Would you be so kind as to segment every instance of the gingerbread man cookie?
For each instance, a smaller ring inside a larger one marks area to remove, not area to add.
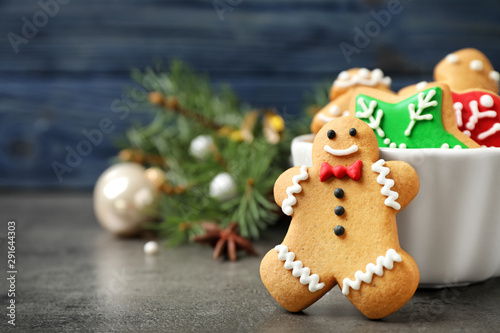
[[[355,117],[363,120],[373,129],[377,137],[380,147],[404,148],[476,148],[481,147],[469,137],[464,134],[458,129],[453,104],[451,92],[446,84],[437,82],[423,85],[420,91],[414,92],[408,86],[403,93],[398,94],[367,88],[357,88],[354,92],[354,97],[351,101],[350,109]]]
[[[323,125],[332,120],[341,116],[349,115],[348,109],[354,88],[364,86],[385,91],[390,91],[391,78],[383,75],[385,74],[379,69],[375,69],[371,71],[365,68],[353,68],[346,71],[342,71],[332,85],[329,96],[331,102],[318,112],[315,116],[311,125],[311,129],[313,133],[317,133]]]
[[[453,92],[461,92],[470,89],[480,89],[489,90],[497,95],[499,87],[500,74],[496,71],[487,57],[481,52],[472,48],[467,48],[449,54],[437,64],[434,70],[434,76],[435,80],[447,83]]]
[[[289,229],[282,243],[268,252],[262,261],[260,269],[262,281],[272,296],[287,310],[294,312],[303,310],[318,300],[337,284],[350,301],[368,318],[382,318],[401,308],[413,295],[419,282],[419,273],[416,263],[399,245],[396,222],[396,214],[411,202],[419,190],[419,181],[415,170],[406,163],[398,161],[386,162],[380,159],[377,139],[371,128],[362,121],[353,117],[341,117],[327,123],[317,134],[313,144],[313,165],[292,168],[283,173],[276,182],[274,190],[276,203],[281,206],[284,213],[293,217]]]

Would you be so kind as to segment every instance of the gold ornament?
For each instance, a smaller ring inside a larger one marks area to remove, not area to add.
[[[241,128],[241,135],[243,140],[247,142],[251,142],[254,138],[254,134],[253,134],[259,113],[258,111],[253,111],[246,114],[242,123]]]
[[[281,139],[283,135],[285,124],[283,118],[274,112],[273,111],[269,111],[265,113],[263,121],[263,132],[265,136],[269,143],[273,144],[277,144]]]
[[[134,149],[124,149],[119,152],[119,159],[124,162],[131,162],[141,164],[145,163],[144,162],[144,155],[141,151]]]
[[[157,189],[161,189],[166,182],[166,179],[164,171],[158,167],[149,167],[145,172],[145,176]]]
[[[166,103],[162,94],[158,92],[150,92],[148,96],[149,102],[154,105],[162,106]]]
[[[243,141],[243,136],[241,131],[239,130],[233,130],[230,135],[230,139],[234,141]]]

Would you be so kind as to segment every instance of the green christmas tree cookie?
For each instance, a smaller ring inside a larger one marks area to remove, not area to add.
[[[350,110],[355,117],[364,121],[374,130],[380,147],[403,148],[461,148],[478,147],[477,144],[458,130],[455,118],[449,89],[446,85],[436,84],[436,85],[412,95],[402,96],[368,88],[360,88],[355,91],[355,97],[352,102]]]

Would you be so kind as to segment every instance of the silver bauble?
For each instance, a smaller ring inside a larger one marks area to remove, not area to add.
[[[229,173],[220,173],[212,179],[209,189],[209,195],[214,198],[222,201],[230,199],[237,195],[237,189],[233,179]]]
[[[94,208],[97,219],[103,227],[116,235],[123,236],[128,236],[136,234],[140,231],[143,223],[149,219],[145,213],[153,204],[158,193],[153,184],[149,181],[145,175],[145,169],[140,165],[133,163],[118,163],[105,170],[96,183],[94,191]]]
[[[203,160],[207,158],[213,152],[214,148],[214,143],[212,137],[209,135],[199,135],[191,141],[189,151],[192,156],[199,160]]]

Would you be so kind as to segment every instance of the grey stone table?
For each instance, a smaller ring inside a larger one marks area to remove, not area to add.
[[[142,250],[144,239],[116,239],[99,227],[93,214],[91,193],[5,193],[0,196],[1,241],[2,255],[0,268],[3,274],[0,295],[2,313],[0,331],[26,331],[49,332],[59,331],[178,332],[232,332],[369,331],[448,331],[500,331],[500,279],[493,279],[466,287],[435,290],[418,290],[414,297],[399,311],[381,320],[374,321],[364,318],[336,288],[315,304],[302,313],[292,314],[281,308],[266,291],[259,278],[260,258],[246,257],[235,263],[211,260],[211,249],[196,245],[161,250],[157,256],[145,256]],[[7,323],[8,288],[6,232],[8,220],[16,220],[16,328]],[[280,241],[286,230],[286,225],[267,233],[265,238],[256,245],[261,256]]]

